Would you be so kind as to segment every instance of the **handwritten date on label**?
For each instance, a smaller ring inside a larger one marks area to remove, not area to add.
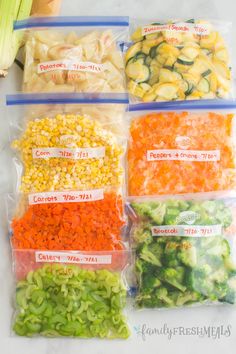
[[[61,203],[65,202],[69,203],[78,202],[83,202],[96,201],[104,199],[104,190],[102,189],[94,189],[96,190],[80,191],[56,192],[49,192],[41,193],[29,194],[28,198],[30,206],[31,205],[42,204],[57,203]]]
[[[36,251],[35,254],[35,259],[37,263],[45,263],[43,262],[52,263],[63,263],[84,264],[111,264],[112,259],[112,255],[103,255],[83,254],[74,252],[68,253],[63,252],[41,251]]]

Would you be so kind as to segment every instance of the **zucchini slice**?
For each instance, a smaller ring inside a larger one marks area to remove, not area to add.
[[[187,93],[191,90],[189,90],[190,86],[189,88],[190,84],[185,80],[181,80],[179,83],[180,88],[184,93],[186,95],[190,93]]]
[[[138,83],[140,83],[148,81],[150,77],[150,71],[149,67],[144,64],[138,60],[134,62],[129,62],[126,67],[126,73],[128,77],[132,79]],[[140,60],[142,60],[141,58]]]
[[[181,53],[186,57],[191,60],[194,60],[199,54],[199,49],[193,46],[188,46],[184,47],[181,51]]]
[[[155,93],[158,94],[156,95],[167,100],[172,100],[177,98],[178,85],[177,85],[173,83],[159,83],[155,89]]]
[[[159,82],[173,82],[177,81],[177,78],[175,74],[171,71],[167,69],[163,68],[161,70],[160,68],[159,78]]]
[[[150,102],[155,101],[155,100],[157,96],[157,93],[156,95],[155,90],[151,89],[153,90],[151,90],[146,93],[145,94],[143,97],[143,101],[146,102]]]
[[[211,74],[212,70],[211,72],[211,69],[210,69],[206,70],[206,71],[202,73],[202,77],[205,77]]]
[[[130,47],[129,48],[126,53],[125,58],[127,63],[131,58],[132,58],[139,52],[141,51],[142,44],[140,43],[142,42],[137,42],[139,43],[136,43]]]
[[[170,57],[169,55],[165,63],[166,68],[167,67],[170,66],[168,67],[173,67],[173,66],[175,63],[177,59],[178,58],[172,55]]]
[[[208,49],[207,49],[203,48],[205,49],[201,49],[201,53],[206,54],[204,55],[208,56],[212,54],[212,51]]]
[[[159,78],[160,67],[157,65],[153,65],[151,66],[150,67],[151,75],[149,80],[148,83],[148,84],[152,86],[158,82]]]
[[[141,59],[141,58],[145,60],[146,59],[146,55],[142,52],[141,51],[139,52],[135,55],[134,60],[136,60]]]
[[[154,40],[158,38],[159,34],[158,31],[157,33],[153,33],[145,35],[145,38],[149,40]]]
[[[220,49],[216,50],[215,55],[216,58],[226,63],[230,62],[229,61],[229,57],[228,52],[226,48],[218,48]]]
[[[138,84],[132,80],[130,80],[127,85],[129,93],[135,96],[142,98],[144,96],[145,92],[145,90]]]
[[[162,66],[166,63],[166,59],[167,60],[165,56],[159,55],[157,55],[156,60],[159,65],[160,63],[160,66]]]
[[[152,89],[152,88],[149,84],[145,83],[140,83],[139,86],[146,92]]]
[[[173,71],[174,76],[175,74],[176,80],[183,80],[183,78],[182,74],[174,70]]]
[[[132,35],[131,37],[132,41],[136,42],[141,41],[144,37],[142,34],[142,29],[140,26]]]
[[[177,59],[177,63],[188,66],[192,66],[194,63],[195,62],[191,59],[183,55],[180,55]]]
[[[152,58],[150,56],[146,56],[145,59],[145,63],[146,65],[150,65],[152,61]]]
[[[157,50],[161,48],[164,44],[167,44],[165,43],[167,42],[163,41],[161,42],[157,45],[151,48],[149,54],[152,59],[154,59],[157,55]]]
[[[211,75],[209,77],[210,86],[210,90],[215,93],[217,90],[218,86],[218,82],[217,77],[215,73],[211,73]]]
[[[199,56],[195,61],[193,66],[192,67],[189,71],[189,73],[201,75],[209,69],[212,69],[213,66],[211,62],[207,57]]]
[[[179,56],[180,52],[179,49],[174,46],[169,44],[165,42],[166,43],[162,43],[158,46],[157,50],[158,54],[164,55],[168,57],[171,56],[175,56],[175,57]]]
[[[218,75],[219,75],[228,80],[230,80],[231,75],[229,67],[224,63],[221,61],[215,58],[213,60],[213,64]]]
[[[205,78],[202,78],[198,84],[197,88],[200,92],[205,93],[203,94],[209,93],[210,89],[210,85],[209,81]]]

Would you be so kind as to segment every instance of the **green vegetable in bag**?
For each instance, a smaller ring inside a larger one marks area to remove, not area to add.
[[[16,334],[22,336],[30,336],[40,335],[50,337],[64,336],[89,338],[93,337],[108,338],[119,338],[126,339],[129,335],[129,330],[124,316],[122,312],[126,302],[126,291],[124,287],[119,273],[112,272],[107,270],[90,270],[82,269],[75,265],[63,265],[54,264],[45,266],[29,273],[26,279],[18,282],[17,286],[16,297],[17,313],[13,328]]]
[[[173,200],[157,201],[152,199],[152,201],[138,202],[132,202],[131,206],[135,212],[137,217],[132,234],[135,243],[136,260],[135,265],[138,281],[138,292],[136,298],[136,305],[140,308],[146,307],[150,308],[177,307],[196,303],[211,302],[236,303],[236,265],[233,260],[229,242],[224,236],[224,230],[231,225],[233,221],[231,209],[221,200],[197,201]],[[195,232],[194,237],[187,237],[186,233],[191,229]],[[201,235],[202,230],[208,231]],[[164,236],[160,235],[162,231]]]

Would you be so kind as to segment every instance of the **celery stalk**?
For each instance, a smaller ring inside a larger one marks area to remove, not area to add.
[[[0,61],[0,77],[5,77],[9,68],[14,62],[15,58],[23,39],[23,35],[22,31],[13,31],[14,20],[20,20],[28,17],[30,13],[32,5],[32,0],[0,0],[0,54],[1,52]]]

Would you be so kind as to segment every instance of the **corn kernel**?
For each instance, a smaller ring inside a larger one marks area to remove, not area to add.
[[[20,139],[13,142],[11,146],[20,151],[21,158],[24,165],[24,174],[22,178],[21,190],[26,193],[58,190],[75,189],[79,190],[93,188],[100,188],[108,186],[120,186],[122,182],[123,170],[121,166],[121,157],[123,153],[123,147],[119,145],[118,140],[110,131],[103,129],[99,123],[86,117],[77,115],[58,115],[52,118],[47,117],[28,122],[27,126]],[[101,158],[78,159],[59,157],[41,158],[33,158],[32,150],[36,148],[72,148],[105,147],[105,156]],[[71,147],[72,140],[63,138],[63,136],[73,136],[73,147]]]

